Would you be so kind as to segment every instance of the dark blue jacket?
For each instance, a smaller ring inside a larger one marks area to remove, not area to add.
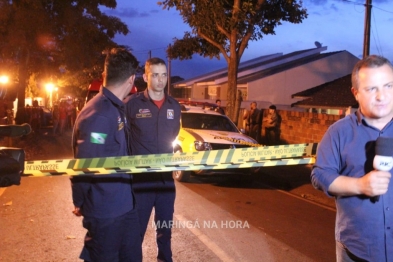
[[[119,156],[123,156],[128,155],[125,129],[127,126],[125,115],[125,104],[107,89],[103,88],[93,99],[89,101],[80,113],[76,121],[73,132],[73,146],[75,158],[89,158]],[[110,175],[84,176],[76,176],[71,179],[72,183],[72,192],[74,205],[81,208],[82,214],[86,217],[92,217],[103,218],[116,217],[132,210],[134,205],[131,185],[132,177],[128,174],[114,174]]]
[[[157,154],[166,153],[173,153],[173,147],[172,143],[176,138],[180,129],[180,120],[181,108],[179,103],[173,98],[169,96],[165,96],[165,100],[160,109],[158,108],[150,98],[146,89],[145,91],[133,95],[126,101],[127,109],[127,117],[128,117],[131,129],[131,154],[134,155]]]

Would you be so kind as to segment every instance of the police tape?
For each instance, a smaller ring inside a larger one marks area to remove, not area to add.
[[[39,176],[68,175],[70,176],[92,174],[99,175],[121,173],[140,173],[163,172],[182,170],[198,170],[219,169],[248,168],[272,166],[310,164],[314,163],[313,155],[315,155],[317,144],[294,144],[290,145],[286,145],[244,148],[193,152],[189,153],[163,154],[157,154],[115,157],[56,160],[25,161],[25,167],[23,176]]]

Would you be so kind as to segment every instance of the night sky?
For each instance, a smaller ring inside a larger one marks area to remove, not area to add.
[[[346,50],[358,57],[362,57],[363,47],[365,12],[364,2],[354,1],[309,0],[305,0],[302,6],[308,10],[308,17],[300,24],[284,23],[276,28],[276,35],[265,36],[261,41],[249,42],[249,47],[243,54],[242,61],[274,53],[281,53],[285,54],[297,51],[316,47],[315,42],[317,41],[328,48],[326,52],[332,52]],[[117,43],[131,47],[134,54],[142,64],[150,55],[165,58],[165,50],[172,42],[172,38],[182,38],[185,31],[190,31],[188,25],[183,23],[182,17],[175,9],[163,10],[157,4],[157,0],[138,0],[134,1],[122,0],[117,0],[118,5],[115,10],[104,10],[108,14],[119,17],[122,21],[128,25],[130,32],[127,36],[118,36],[114,39]],[[379,54],[393,61],[393,31],[391,26],[393,22],[393,1],[379,0],[374,0],[372,8],[370,46],[370,54]],[[227,67],[225,59],[220,60],[205,58],[195,55],[192,60],[172,60],[172,76],[179,76],[186,79],[218,69]]]

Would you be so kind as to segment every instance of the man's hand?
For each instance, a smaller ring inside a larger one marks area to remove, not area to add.
[[[82,216],[82,214],[80,210],[80,208],[75,206],[74,210],[72,212],[74,215],[80,217],[78,216]]]
[[[378,171],[374,170],[359,178],[355,177],[351,177],[342,175],[337,177],[331,184],[328,189],[328,192],[333,195],[340,196],[344,196],[365,195],[369,197],[373,197],[384,194],[387,192],[391,174],[386,171]]]
[[[389,172],[385,171],[378,171],[374,170],[365,175],[361,178],[360,177],[358,181],[360,190],[364,195],[372,197],[385,194],[387,192],[389,183],[390,181],[391,175]]]

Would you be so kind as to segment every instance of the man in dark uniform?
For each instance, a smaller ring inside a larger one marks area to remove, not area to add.
[[[250,104],[249,121],[249,136],[253,138],[259,142],[260,138],[261,118],[261,111],[257,108],[257,104],[255,101]]]
[[[217,108],[216,106],[215,111],[223,115],[225,115],[225,111],[224,110],[221,106],[221,100],[219,99],[216,100]]]
[[[143,92],[133,95],[128,99],[127,106],[127,115],[131,129],[131,137],[130,142],[132,155],[138,155],[168,153],[173,153],[173,148],[172,143],[176,138],[180,129],[180,118],[181,108],[178,102],[173,98],[165,94],[165,87],[167,83],[167,69],[164,61],[159,58],[150,58],[145,65],[145,70],[144,79],[147,84],[147,89]],[[171,171],[165,173],[145,173],[134,177],[134,189],[141,226],[142,234],[143,239],[153,207],[155,211],[154,221],[157,227],[156,232],[158,250],[157,261],[172,261],[171,242],[171,225],[173,221],[173,217],[175,196],[175,186]]]
[[[83,225],[88,231],[85,238],[84,247],[80,258],[86,261],[100,261],[104,262],[111,261],[142,261],[141,241],[139,221],[132,192],[132,175],[119,173],[110,175],[90,176],[80,176],[72,178],[72,195],[75,208],[73,213],[78,216],[83,216]],[[138,63],[135,57],[125,49],[117,48],[108,51],[105,62],[104,77],[104,85],[100,93],[87,103],[80,113],[76,121],[73,132],[73,146],[75,158],[88,158],[122,156],[129,155],[127,132],[128,127],[123,100],[130,91],[134,83],[136,69]]]

